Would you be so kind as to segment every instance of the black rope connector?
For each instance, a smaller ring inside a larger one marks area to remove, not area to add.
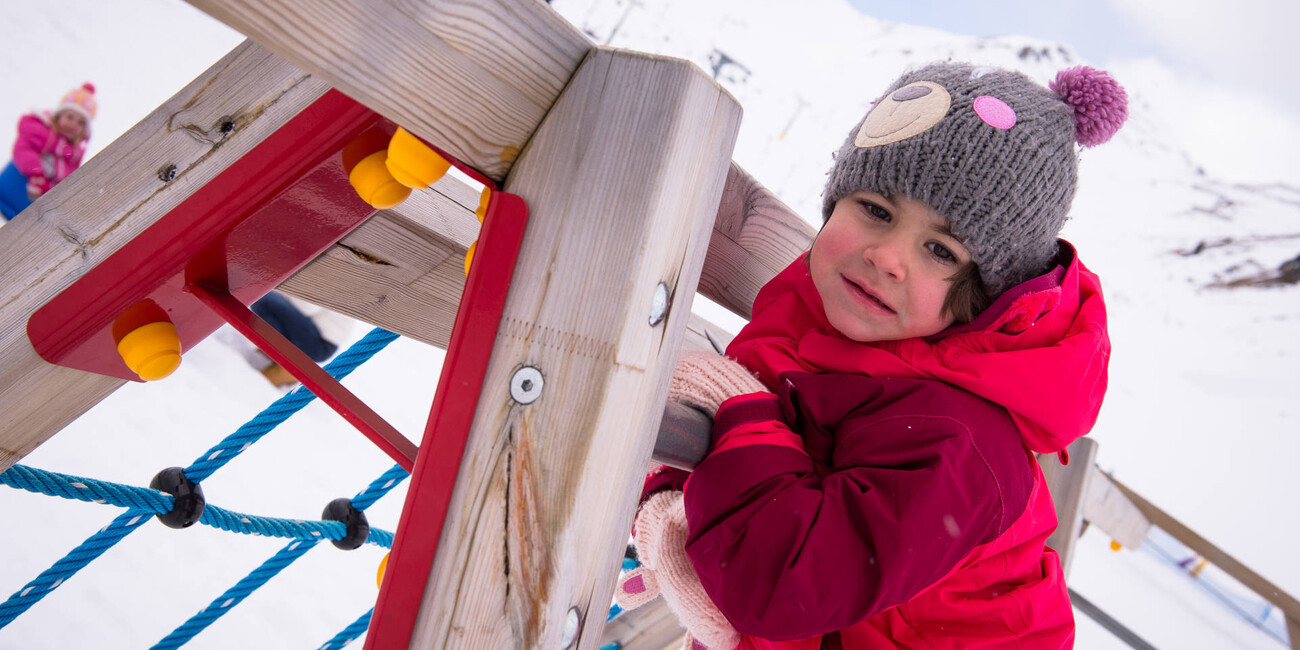
[[[182,467],[170,467],[159,472],[150,482],[150,488],[167,493],[174,497],[174,503],[171,512],[156,515],[159,521],[169,528],[178,529],[186,528],[199,521],[205,508],[205,499],[200,485],[188,479],[185,475]]]
[[[346,527],[346,532],[344,538],[337,540],[330,540],[335,547],[344,550],[353,550],[363,545],[368,537],[370,531],[370,527],[364,513],[354,507],[350,500],[346,498],[337,498],[328,503],[321,515],[323,520],[338,521],[344,523]]]

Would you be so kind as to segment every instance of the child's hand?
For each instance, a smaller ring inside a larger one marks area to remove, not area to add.
[[[26,188],[27,195],[29,200],[34,201],[42,195],[48,186],[48,182],[44,177],[36,176],[28,177],[28,182]]]
[[[669,399],[705,412],[711,417],[715,416],[720,404],[726,400],[737,395],[769,391],[749,370],[730,358],[712,352],[683,351],[679,359],[670,386]]]
[[[625,609],[634,609],[661,594],[691,638],[698,640],[693,647],[705,646],[717,650],[727,650],[739,645],[740,637],[704,590],[685,552],[687,528],[682,491],[671,490],[657,493],[645,502],[637,516],[634,539],[639,557],[644,566],[624,574],[620,579],[615,594],[615,602]]]

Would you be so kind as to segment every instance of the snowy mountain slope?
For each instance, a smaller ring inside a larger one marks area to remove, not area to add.
[[[1113,142],[1085,153],[1082,184],[1068,233],[1107,288],[1115,349],[1108,402],[1095,432],[1103,467],[1294,595],[1300,593],[1300,573],[1289,540],[1300,528],[1300,516],[1283,501],[1296,487],[1288,462],[1300,448],[1294,429],[1300,295],[1294,285],[1217,287],[1274,272],[1297,253],[1298,192],[1267,177],[1229,181],[1212,175],[1170,134],[1171,108],[1150,62],[1121,62],[1111,68],[1132,93],[1134,116]],[[1067,46],[1019,36],[982,39],[865,18],[839,0],[765,1],[555,0],[554,7],[599,42],[686,57],[717,76],[746,108],[735,159],[808,219],[816,219],[830,154],[884,85],[907,65],[948,57],[1021,68],[1042,82],[1079,60]],[[42,13],[0,3],[0,37],[14,52],[0,63],[12,90],[0,99],[0,121],[53,102],[64,90],[89,78],[100,87],[101,110],[93,146],[100,149],[241,39],[181,2],[137,0],[128,5],[66,0],[60,12]],[[143,647],[156,641],[284,544],[202,529],[175,531],[148,524],[0,633],[0,648]],[[158,384],[127,386],[23,461],[37,467],[142,486],[162,467],[187,463],[279,395],[228,350],[212,339],[190,352],[178,375]],[[386,458],[319,403],[304,411],[204,484],[211,503],[252,514],[313,518],[330,498],[352,495],[389,466]],[[372,604],[378,549],[368,546],[349,553],[326,547],[313,551],[188,646],[308,647],[322,643]],[[1093,530],[1085,538],[1071,578],[1075,587],[1160,647],[1279,647],[1248,624],[1190,590],[1183,576],[1132,552],[1110,553]],[[0,510],[10,522],[0,529],[0,588],[10,594],[118,513],[117,509],[0,489]],[[400,340],[346,382],[408,436],[419,436],[442,355],[418,343]],[[403,495],[399,489],[369,511],[372,525],[392,530]],[[1080,616],[1080,648],[1119,647],[1112,637]],[[19,52],[58,52],[38,71]]]

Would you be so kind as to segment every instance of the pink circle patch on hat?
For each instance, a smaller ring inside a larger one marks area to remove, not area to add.
[[[972,106],[977,115],[987,124],[997,129],[1006,130],[1014,126],[1017,118],[1014,110],[1003,101],[993,96],[983,95],[975,99]]]

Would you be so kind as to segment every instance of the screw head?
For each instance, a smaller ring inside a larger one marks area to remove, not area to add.
[[[664,320],[668,309],[668,288],[666,283],[660,282],[656,288],[653,296],[649,320],[650,326],[655,326]]]
[[[569,609],[566,618],[561,642],[563,648],[567,649],[574,646],[581,628],[581,613],[576,606]]]
[[[530,404],[540,397],[544,384],[544,379],[539,370],[533,367],[525,366],[516,371],[510,381],[510,391],[512,399],[522,405]]]

